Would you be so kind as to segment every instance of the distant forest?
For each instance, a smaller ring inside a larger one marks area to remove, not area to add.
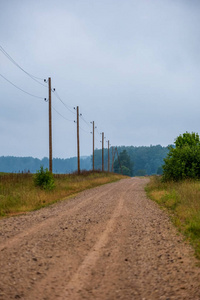
[[[49,166],[49,159],[46,157],[40,160],[41,159],[30,157],[21,157],[7,156],[4,156],[0,157],[0,172],[12,172],[16,173],[21,172],[27,172],[34,173],[41,168],[39,167],[42,166],[47,169]],[[71,158],[63,159],[58,158],[54,158],[53,161],[53,173],[58,173],[62,174],[71,173],[75,172],[77,169],[77,160],[76,156]],[[91,159],[90,155],[89,157],[83,157],[80,159],[80,163],[81,169],[88,170],[90,170],[92,166]]]
[[[139,176],[157,174],[161,174],[162,172],[163,159],[165,158],[168,152],[168,147],[163,147],[159,145],[147,147],[145,146],[138,147],[130,146],[129,147],[123,146],[117,147],[119,155],[124,149],[127,152],[133,165],[133,169],[132,172],[133,176]],[[38,169],[39,171],[41,164],[44,168],[48,168],[49,163],[48,158],[38,159],[39,158],[27,157],[2,156],[0,159],[0,172],[11,172],[15,173],[22,172],[28,172],[35,173]],[[64,159],[56,158],[53,159],[53,172],[63,174],[76,172],[77,168],[77,157]],[[80,164],[81,170],[92,170],[92,156],[88,156],[86,157],[81,157]],[[102,149],[95,149],[95,169],[102,169]],[[104,149],[104,170],[106,171],[108,168],[108,149]],[[112,147],[109,152],[110,156],[110,171],[112,166]],[[115,160],[117,159],[117,155],[115,155]]]
[[[140,176],[158,174],[162,174],[162,166],[164,162],[163,160],[166,156],[168,152],[168,147],[162,147],[161,145],[157,145],[155,146],[148,146],[150,147],[144,146],[137,147],[131,146],[121,146],[117,147],[118,152],[119,156],[121,152],[125,150],[129,156],[131,161],[133,164],[133,168],[132,172],[133,176]],[[96,150],[95,153],[95,168],[100,169],[101,169],[102,159],[102,151],[100,150]],[[108,151],[106,148],[104,151],[104,160],[105,170],[109,169],[108,168]],[[112,163],[112,150],[111,148],[109,152],[110,156],[110,169],[111,171]],[[115,160],[117,159],[117,155],[115,155]]]

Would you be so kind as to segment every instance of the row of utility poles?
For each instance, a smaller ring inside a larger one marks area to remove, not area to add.
[[[49,100],[49,170],[52,174],[52,103],[51,94],[52,90],[51,85],[51,78],[48,78],[48,82]],[[76,107],[77,117],[77,122],[76,120],[77,126],[77,158],[78,174],[80,174],[80,151],[79,132],[79,106]],[[92,125],[93,129],[92,133],[93,137],[93,171],[95,170],[94,163],[94,151],[95,129],[96,128],[93,120]],[[102,173],[104,170],[104,132],[102,132]],[[108,139],[108,173],[110,170],[110,158],[109,153],[110,143]],[[113,170],[114,159],[115,153],[113,156],[113,146],[112,149],[112,172]],[[118,148],[115,148],[115,152],[116,154],[116,149]],[[117,151],[117,155],[118,157],[118,153]]]
[[[77,119],[76,124],[77,122],[77,165],[78,167],[77,171],[79,175],[80,173],[80,154],[79,131],[79,115],[80,117],[79,110],[79,106],[76,107],[77,115]],[[95,142],[95,124],[93,120],[91,123],[93,129],[91,133],[92,133],[93,137],[93,164],[92,162],[93,168],[93,172],[95,169],[94,164],[94,160]],[[105,137],[104,136],[104,132],[100,133],[102,134],[102,171],[104,171],[104,141]],[[109,149],[109,139],[108,141],[108,173],[110,170],[110,166]]]

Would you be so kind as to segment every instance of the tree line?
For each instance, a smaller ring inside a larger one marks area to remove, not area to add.
[[[130,173],[126,175],[135,176],[140,176],[158,174],[162,174],[162,167],[164,163],[164,159],[167,155],[169,150],[168,147],[164,147],[160,145],[152,146],[141,146],[137,147],[133,146],[121,146],[117,147],[119,156],[119,159],[122,154],[121,160],[122,159],[121,165],[122,169],[129,168]],[[102,155],[101,157],[102,153],[99,149],[95,151],[95,168],[101,169]],[[105,170],[109,169],[108,168],[108,151],[106,148],[104,151]],[[115,156],[114,162],[115,171],[120,173],[120,168],[117,163],[118,159],[116,154]],[[110,150],[110,171],[112,167],[112,147]],[[123,162],[124,160],[124,156],[126,156],[128,160],[128,164]],[[127,153],[122,155],[123,151]]]
[[[5,156],[1,156],[0,159],[0,172],[18,173],[25,172],[35,173],[39,170],[42,165],[45,169],[49,167],[49,160],[46,156],[42,159],[35,158],[31,157],[23,157]],[[54,158],[53,161],[53,173],[66,174],[75,172],[77,169],[77,160],[76,156],[71,158],[64,159],[58,158]],[[86,170],[90,170],[91,168],[91,158],[90,156],[88,157],[82,157],[80,160],[80,164],[82,169]]]
[[[162,174],[162,166],[166,157],[168,153],[168,147],[163,147],[160,145],[155,146],[143,146],[139,147],[129,146],[123,146],[117,147],[119,156],[121,161],[121,165],[124,174],[131,176],[140,176],[156,174]],[[41,159],[29,157],[0,156],[0,172],[28,172],[35,173],[42,166],[48,169],[49,161],[47,157]],[[68,159],[54,158],[53,161],[53,172],[63,174],[72,173],[77,170],[77,157],[67,158]],[[80,166],[82,170],[92,170],[92,156],[87,156],[85,157],[81,157],[80,162]],[[102,170],[102,153],[101,149],[96,149],[94,153],[95,161],[95,170]],[[104,149],[104,170],[107,171],[108,169],[108,149]],[[120,172],[119,162],[116,154],[114,160],[114,166],[115,172]],[[110,171],[112,167],[112,148],[110,148]]]

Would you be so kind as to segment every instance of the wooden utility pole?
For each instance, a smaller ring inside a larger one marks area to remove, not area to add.
[[[94,132],[95,128],[94,121],[92,122],[93,124],[93,172],[94,170]]]
[[[109,139],[108,141],[108,172],[110,172],[110,162],[109,149]]]
[[[51,79],[49,76],[48,80],[49,92],[49,170],[52,174],[52,113],[51,96]]]
[[[102,132],[102,172],[104,172],[104,132]]]
[[[79,106],[77,106],[77,152],[78,166],[78,176],[80,173],[80,155],[79,140]]]
[[[114,156],[113,145],[112,147],[112,171],[113,173],[114,163]]]

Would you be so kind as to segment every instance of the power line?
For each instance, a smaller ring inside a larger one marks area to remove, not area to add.
[[[25,93],[33,97],[40,99],[45,99],[43,97],[37,96],[30,93],[24,90],[13,83],[1,74],[0,75],[1,77],[16,88]]]
[[[53,91],[58,100],[60,100],[60,101],[71,113],[76,114],[71,108],[71,107],[66,104],[61,98],[58,94],[56,90],[54,89],[53,88],[52,93]]]
[[[90,134],[90,132],[86,131],[86,130],[79,126],[80,129],[86,133]]]
[[[70,120],[65,117],[52,106],[53,110],[63,118],[68,121],[74,122],[74,120]]]
[[[102,134],[98,131],[97,127],[96,129],[98,134],[100,135]]]
[[[27,75],[32,79],[41,85],[46,87],[48,87],[37,80],[41,80],[43,81],[44,79],[37,77],[29,73],[22,68],[10,55],[6,52],[4,48],[0,45],[0,50],[12,63]]]
[[[61,98],[58,94],[56,90],[53,91],[55,95],[60,101],[72,114],[77,114],[72,110],[74,109],[70,109],[72,108],[66,104]]]
[[[90,123],[85,120],[83,116],[84,115],[81,115],[81,119],[85,122],[90,129],[91,129],[91,127]]]

